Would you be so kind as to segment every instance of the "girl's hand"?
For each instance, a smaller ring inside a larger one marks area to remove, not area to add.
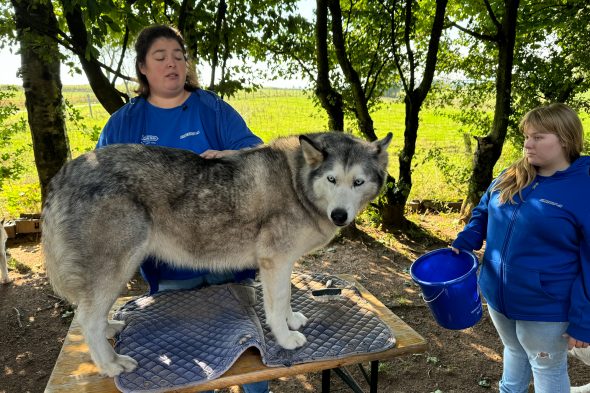
[[[460,252],[460,250],[456,248],[451,246],[452,247],[450,247],[453,252],[458,255]]]
[[[585,348],[589,347],[590,343],[578,340],[570,336],[567,333],[563,335],[568,341],[568,350],[570,350],[574,348]]]

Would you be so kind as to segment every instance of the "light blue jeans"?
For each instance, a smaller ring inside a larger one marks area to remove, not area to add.
[[[262,382],[258,382],[247,384],[242,385],[242,389],[243,389],[245,393],[269,393],[269,385],[268,381],[260,381]],[[213,391],[205,391],[201,393],[213,393]]]
[[[532,376],[536,393],[570,393],[570,384],[567,367],[567,339],[563,337],[569,322],[547,322],[512,320],[488,306],[489,313],[504,345],[503,374],[499,386],[500,393],[526,393]]]

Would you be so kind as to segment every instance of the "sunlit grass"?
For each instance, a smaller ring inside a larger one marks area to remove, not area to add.
[[[430,199],[447,201],[463,199],[467,184],[450,180],[449,168],[458,168],[465,171],[469,171],[476,142],[472,137],[463,135],[458,124],[445,114],[459,109],[448,108],[443,110],[426,108],[421,111],[416,151],[413,161],[413,184],[410,199]],[[300,90],[278,89],[264,89],[254,93],[240,93],[227,100],[244,118],[249,127],[266,142],[281,136],[328,130],[328,119],[324,110],[315,104],[309,93]],[[99,133],[110,116],[96,100],[89,86],[64,86],[63,96],[79,115],[80,120],[73,120],[76,116],[69,116],[66,126],[73,158],[94,148]],[[26,145],[27,150],[22,157],[27,172],[17,181],[5,181],[0,194],[0,217],[14,217],[23,212],[39,211],[38,184],[30,134],[22,131],[11,139],[10,151]],[[394,178],[398,177],[399,166],[398,157],[404,143],[404,123],[405,109],[403,103],[392,99],[385,99],[371,115],[378,138],[392,132],[394,136],[390,148],[389,172]],[[520,154],[520,148],[506,143],[502,155],[495,168],[496,175]],[[16,121],[18,117],[26,116],[24,109],[24,94],[21,88],[12,100],[21,110],[11,121]],[[356,119],[345,119],[345,130],[357,134]],[[425,159],[438,148],[442,154],[440,161]],[[590,129],[590,116],[581,114],[586,131]],[[447,166],[446,174],[441,168]]]

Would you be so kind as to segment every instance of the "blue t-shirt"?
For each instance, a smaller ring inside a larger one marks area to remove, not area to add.
[[[136,97],[113,114],[105,126],[99,138],[97,148],[116,143],[138,143],[186,149],[199,154],[209,149],[220,150],[236,150],[261,144],[262,140],[251,132],[242,118],[233,108],[211,92],[199,89],[191,94],[183,104],[174,108],[158,108],[141,97]],[[150,286],[150,294],[158,292],[160,280],[192,280],[208,276],[208,282],[219,282],[221,277],[226,281],[227,274],[212,277],[209,271],[177,268],[149,256],[141,266],[141,273]],[[230,280],[237,281],[255,277],[255,270],[236,271]]]
[[[141,143],[147,145],[156,145],[180,148],[193,151],[196,153],[201,153],[212,148],[207,140],[203,131],[203,126],[200,116],[191,116],[189,112],[186,104],[173,108],[159,108],[147,102],[145,108],[146,124],[146,128],[141,137]]]

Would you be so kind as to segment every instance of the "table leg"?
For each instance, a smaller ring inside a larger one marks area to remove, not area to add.
[[[322,371],[322,385],[321,392],[324,393],[329,393],[330,391],[330,384],[331,370],[327,369]]]
[[[370,388],[370,393],[377,393],[378,381],[378,376],[379,360],[376,360],[371,362],[371,367]]]
[[[353,392],[358,393],[363,393],[363,391],[346,368],[342,367],[340,368],[335,368],[334,370],[339,377],[351,388]]]

